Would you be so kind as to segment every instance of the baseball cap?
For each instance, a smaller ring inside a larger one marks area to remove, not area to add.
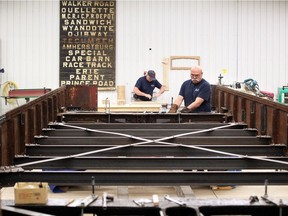
[[[156,76],[155,72],[153,70],[149,70],[148,73],[148,74],[151,79],[152,80],[156,80],[155,76],[156,78]]]

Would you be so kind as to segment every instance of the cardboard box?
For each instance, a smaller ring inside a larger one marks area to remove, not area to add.
[[[15,204],[46,204],[48,200],[48,183],[30,182],[19,182],[15,184],[14,189],[14,194]]]

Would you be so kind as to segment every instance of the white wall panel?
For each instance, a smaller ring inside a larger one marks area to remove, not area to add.
[[[279,62],[278,66],[275,70],[282,76],[275,76],[275,82],[279,84],[284,83],[281,85],[285,85],[288,83],[287,66],[288,54],[287,50],[288,46],[287,47],[288,41],[287,42],[288,30],[288,26],[287,28],[288,20],[288,13],[287,8],[288,10],[288,4],[284,2],[280,2],[279,5],[279,19],[278,17],[279,33],[278,37],[279,43],[279,48],[278,52]],[[286,25],[286,28],[282,27]],[[277,20],[274,21],[277,22]]]
[[[287,1],[248,1],[208,0],[204,1],[170,0],[125,0],[118,0],[117,4],[116,61],[116,85],[126,85],[126,102],[130,103],[131,91],[137,79],[142,75],[144,70],[153,69],[157,72],[157,78],[162,82],[163,69],[161,63],[164,58],[177,55],[200,55],[205,78],[211,83],[217,83],[218,75],[223,72],[222,69],[227,69],[228,73],[224,75],[223,84],[229,84],[235,81],[242,81],[247,78],[253,78],[258,81],[261,89],[276,93],[278,87],[287,84],[288,80],[287,66],[288,58],[288,5]],[[8,80],[13,80],[22,88],[33,88],[44,87],[57,88],[59,81],[59,1],[48,0],[16,1],[0,0],[0,67],[5,68],[5,73],[0,75],[2,83]],[[170,90],[163,95],[158,101],[169,102],[171,97],[176,97],[183,81],[189,78],[189,71],[169,71]],[[99,101],[107,97],[116,103],[117,99],[116,91],[104,91],[99,93]],[[10,109],[2,103],[1,114]]]
[[[121,64],[124,68],[120,70],[130,71],[129,79],[121,80],[125,75],[119,71],[117,74],[119,84],[123,83],[127,84],[127,90],[126,95],[128,97],[138,77],[142,75],[144,70],[153,69],[157,72],[157,76],[162,82],[162,66],[161,62],[164,57],[188,55],[189,56],[199,55],[205,72],[205,78],[212,83],[216,83],[222,68],[226,68],[230,71],[235,71],[226,75],[226,83],[235,80],[236,62],[235,56],[236,50],[236,38],[235,31],[237,27],[235,24],[236,18],[235,19],[236,2],[207,1],[122,1],[118,3],[117,29],[122,29],[117,34],[117,51],[118,66]],[[170,91],[165,93],[162,97],[163,102],[169,102],[171,96],[176,97],[178,93],[180,85],[184,80],[189,79],[189,71],[169,71]],[[124,35],[129,38],[129,43],[122,44],[121,40],[125,41]],[[125,8],[125,14],[119,14]],[[129,34],[133,34],[133,38],[130,38]],[[130,28],[125,27],[130,25]]]
[[[284,85],[287,80],[286,64],[285,58],[287,61],[287,54],[284,49],[288,39],[285,36],[285,31],[287,31],[287,11],[287,1],[251,1],[247,2],[243,1],[238,3],[239,7],[239,20],[238,24],[239,28],[238,38],[239,48],[238,68],[239,74],[238,78],[240,81],[250,77],[255,79],[258,81],[260,89],[272,92],[277,93],[277,87]]]
[[[18,84],[18,88],[40,88],[45,87],[54,89],[58,87],[59,73],[59,1],[29,1],[23,0],[16,1],[0,0],[0,12],[1,16],[0,25],[1,54],[0,67],[5,68],[5,73],[1,75],[2,83],[9,80],[13,81]],[[9,104],[6,106],[3,99],[1,102],[1,114],[18,105],[16,104]],[[25,103],[25,99],[21,100],[18,100],[18,104]]]

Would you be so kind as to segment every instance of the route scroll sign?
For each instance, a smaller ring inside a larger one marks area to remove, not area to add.
[[[65,85],[96,85],[99,90],[104,90],[115,89],[115,64],[116,27],[116,1],[87,0],[79,1],[60,1],[60,86]]]

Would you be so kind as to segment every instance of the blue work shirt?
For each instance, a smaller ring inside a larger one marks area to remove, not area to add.
[[[197,108],[192,112],[210,112],[211,110],[210,99],[211,91],[210,84],[204,79],[202,79],[199,83],[195,84],[193,83],[191,79],[189,79],[183,83],[180,89],[179,95],[183,96],[184,100],[184,104],[186,107],[190,105],[191,103],[195,101],[198,96],[204,100],[202,104]]]
[[[136,83],[135,86],[136,87],[142,92],[148,94],[150,94],[152,98],[155,87],[159,89],[162,87],[158,80],[150,81],[152,82],[147,81],[146,76],[143,76],[139,78]],[[141,96],[137,95],[137,98],[141,99],[139,100],[147,101],[151,100],[144,96]]]

